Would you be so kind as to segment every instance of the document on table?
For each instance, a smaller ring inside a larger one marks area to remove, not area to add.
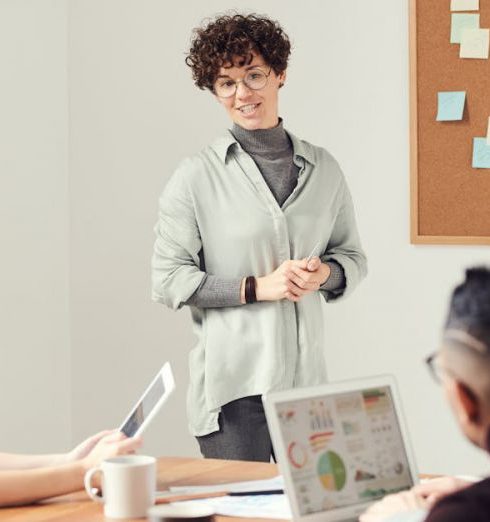
[[[291,519],[292,515],[288,499],[285,494],[271,494],[267,495],[248,495],[236,497],[225,496],[206,499],[190,500],[177,503],[180,504],[189,504],[189,503],[201,505],[211,508],[217,514],[227,516],[258,518],[285,519]]]
[[[284,489],[284,481],[282,475],[276,475],[278,476],[268,479],[247,481],[200,486],[199,485],[191,486],[178,486],[170,487],[169,491],[176,494],[183,495],[225,492],[232,492],[269,491],[273,490]]]

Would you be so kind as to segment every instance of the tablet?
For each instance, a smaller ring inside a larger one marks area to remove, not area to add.
[[[175,388],[175,384],[171,368],[170,363],[166,362],[147,388],[119,429],[122,432],[128,437],[133,437],[141,434],[146,428],[157,413],[160,408]]]

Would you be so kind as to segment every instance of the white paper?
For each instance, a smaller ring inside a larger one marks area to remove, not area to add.
[[[197,503],[213,509],[216,514],[227,516],[258,518],[285,519],[291,519],[292,515],[289,502],[285,494],[279,495],[263,495],[243,496],[233,497],[227,496],[204,499],[185,501],[173,504],[178,504]]]
[[[461,35],[460,58],[465,58],[488,59],[489,55],[490,33],[490,29],[471,29],[467,28],[462,30]]]
[[[170,487],[168,491],[181,495],[207,493],[224,492],[222,491],[231,492],[264,491],[284,489],[284,481],[282,475],[278,475],[270,479],[247,481],[200,486],[201,485],[191,486],[178,486]]]
[[[479,9],[479,0],[451,0],[451,11],[478,11]]]

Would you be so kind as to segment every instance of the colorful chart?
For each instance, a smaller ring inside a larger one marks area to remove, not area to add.
[[[363,395],[364,405],[366,411],[369,415],[380,414],[385,413],[390,410],[391,405],[391,401],[389,397],[386,392],[380,389],[374,389],[370,390],[363,391]]]
[[[327,451],[318,459],[317,471],[321,482],[324,488],[331,491],[339,491],[344,488],[346,481],[346,468],[343,461],[338,454],[332,451]]]
[[[317,433],[310,435],[309,440],[312,451],[317,452],[325,449],[334,434],[331,430],[327,432],[323,432]]]
[[[279,417],[282,423],[287,425],[288,424],[293,423],[296,419],[295,420],[296,411],[293,409],[287,409],[289,410],[280,411],[279,413]]]
[[[318,401],[312,400],[310,404],[309,417],[310,415],[310,428],[312,431],[328,429],[333,429],[333,420],[329,409],[326,405],[323,400]]]
[[[288,447],[288,456],[291,463],[295,468],[299,469],[305,466],[307,462],[307,453],[304,447],[296,442],[291,442]]]

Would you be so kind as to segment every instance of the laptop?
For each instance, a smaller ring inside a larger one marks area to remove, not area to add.
[[[419,479],[394,378],[390,376],[380,376],[372,378],[269,393],[263,397],[266,416],[277,461],[285,482],[285,491],[289,499],[294,520],[302,522],[335,522],[355,520],[371,504],[386,495],[411,488]]]

